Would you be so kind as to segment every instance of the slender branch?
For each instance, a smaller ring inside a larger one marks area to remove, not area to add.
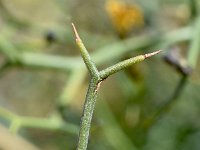
[[[19,116],[5,109],[0,107],[0,117],[1,117],[7,120],[10,124],[10,131],[14,132],[12,133],[16,133],[18,132],[20,128],[32,128],[52,130],[61,130],[69,133],[76,134],[77,134],[78,130],[78,128],[76,125],[62,121],[62,120],[54,116],[53,116],[49,118],[41,118],[29,117],[25,117]]]
[[[77,92],[81,87],[86,75],[86,71],[88,70],[82,68],[81,69],[77,69],[73,70],[69,77],[65,86],[64,87],[61,95],[58,102],[58,105],[61,110],[64,108],[66,108],[70,102],[77,93]]]
[[[103,80],[109,76],[121,70],[134,64],[138,62],[140,62],[146,59],[147,58],[148,58],[159,53],[160,52],[162,51],[160,50],[150,53],[142,55],[137,56],[123,61],[116,64],[101,71],[100,74],[101,79]]]
[[[188,64],[194,69],[196,65],[200,51],[200,46],[199,42],[200,38],[200,18],[199,16],[194,25],[194,29],[193,31],[194,35],[192,39],[188,54],[187,61],[188,59]]]
[[[116,59],[120,58],[122,56],[126,53],[130,52],[137,49],[141,49],[142,47],[146,47],[153,44],[153,43],[160,42],[163,44],[158,48],[163,47],[165,47],[163,45],[168,45],[173,44],[177,42],[183,41],[190,40],[192,36],[192,32],[193,28],[190,26],[187,27],[181,28],[167,33],[162,36],[161,35],[149,36],[142,36],[135,38],[130,38],[122,41],[118,41],[98,49],[93,53],[91,55],[94,59],[97,65],[100,65],[105,62],[115,58]],[[38,68],[38,67],[63,70],[64,71],[69,71],[75,69],[73,68],[82,67],[84,66],[81,63],[81,59],[78,57],[71,57],[55,56],[47,54],[38,53],[38,54],[31,52],[23,52],[18,55],[19,52],[16,49],[9,41],[10,40],[6,38],[1,35],[0,36],[0,51],[3,52],[10,62],[19,62],[21,65],[30,67],[34,67]],[[14,54],[17,53],[17,55]]]
[[[61,120],[53,117],[47,118],[41,118],[25,117],[20,117],[20,123],[21,127],[30,128],[37,128],[49,130],[55,131],[53,130],[59,130],[67,132],[67,133],[76,134],[78,133],[78,127],[75,125],[71,123],[65,122],[64,122]]]
[[[72,22],[72,26],[76,37],[76,41],[77,45],[79,48],[83,59],[85,64],[90,72],[91,78],[89,86],[86,97],[81,120],[79,135],[77,150],[86,150],[87,148],[88,141],[89,137],[89,133],[94,109],[97,96],[97,93],[101,83],[104,79],[113,74],[133,64],[139,62],[160,52],[160,50],[155,52],[143,55],[138,56],[121,62],[104,70],[103,70],[99,73],[95,65],[92,61],[88,52],[80,38],[75,27],[73,23]],[[105,52],[104,55],[106,54]]]
[[[93,76],[98,76],[99,73],[89,54],[82,41],[79,36],[77,31],[73,23],[72,24],[73,30],[76,37],[76,42],[79,48],[83,59],[85,64],[86,64],[87,67],[92,77]]]
[[[126,53],[137,49],[141,49],[141,48],[152,44],[152,42],[156,42],[155,37],[150,38],[149,36],[139,36],[141,37],[134,38],[130,38],[126,40],[120,41],[114,43],[104,47],[97,50],[93,53],[91,55],[94,59],[97,65],[101,65],[103,63],[107,62],[107,61],[115,58],[116,59],[120,58],[122,56]],[[177,42],[188,40],[191,38],[192,30],[193,29],[189,26],[190,27],[186,27],[178,29],[174,31],[168,32],[168,33],[161,36],[161,44],[155,49],[163,47],[167,48],[168,46]],[[69,61],[68,63],[64,63],[64,58],[66,57],[63,57],[63,63],[62,60],[60,64],[63,64],[63,69],[70,70],[77,69],[78,65],[82,66],[83,65],[78,63],[80,62],[79,58],[77,58],[76,62],[71,60],[65,59],[66,62]],[[76,93],[74,92],[66,92],[65,96],[63,97],[62,98],[62,103],[63,104],[59,103],[59,108],[64,106],[65,107],[72,99],[72,97],[74,97]],[[50,62],[54,67],[54,57],[58,57],[58,61],[60,56],[50,56],[52,57]],[[71,88],[71,85],[77,84],[75,77],[74,78],[74,83],[72,84],[67,85],[67,87]],[[82,75],[82,79],[80,81],[81,83],[84,79],[85,73],[82,72],[81,75]],[[34,61],[34,57],[33,60],[27,59],[27,61],[34,62],[41,62],[38,60],[39,61]],[[48,59],[49,58],[43,59],[44,63],[48,65],[49,64],[44,62],[48,61]],[[43,57],[42,55],[46,56],[44,55],[46,54],[41,54],[41,60]],[[34,63],[32,63],[32,66],[34,66]],[[40,63],[40,66],[42,66],[42,63]],[[58,64],[58,70],[60,66]],[[66,64],[71,64],[69,65],[64,65]],[[78,79],[76,80],[79,80],[79,76]],[[86,72],[85,69],[84,72]],[[89,40],[90,42],[90,37]],[[31,58],[31,53],[30,56]],[[70,82],[71,84],[71,79]]]
[[[78,57],[69,57],[59,56],[47,54],[37,53],[30,52],[20,53],[20,58],[19,63],[24,66],[28,67],[39,68],[60,69],[58,70],[68,71],[73,70],[74,68],[78,69],[76,68],[84,67],[81,63],[81,59]]]

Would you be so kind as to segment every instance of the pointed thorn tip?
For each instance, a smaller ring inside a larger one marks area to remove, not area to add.
[[[159,50],[157,51],[143,55],[145,56],[145,59],[155,55],[161,52],[162,51],[164,50]]]
[[[74,33],[76,37],[76,40],[79,41],[81,40],[79,36],[75,26],[74,23],[71,23]]]

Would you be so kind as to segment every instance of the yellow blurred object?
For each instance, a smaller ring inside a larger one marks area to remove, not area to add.
[[[105,6],[108,14],[111,20],[113,25],[116,29],[119,34],[119,35],[123,37],[127,35],[127,33],[131,31],[131,30],[135,28],[142,27],[144,24],[144,17],[143,13],[137,5],[130,5],[122,2],[118,0],[107,0],[107,2]]]

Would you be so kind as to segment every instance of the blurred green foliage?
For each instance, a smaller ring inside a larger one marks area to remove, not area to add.
[[[84,99],[88,84],[88,74],[76,46],[71,28],[71,22],[75,23],[86,46],[90,51],[91,55],[100,68],[107,66],[131,56],[163,48],[163,54],[136,65],[106,80],[100,90],[92,126],[88,149],[97,150],[131,150],[135,149],[142,150],[155,150],[159,149],[166,150],[200,150],[200,124],[199,120],[200,110],[200,81],[198,61],[200,35],[199,10],[199,0],[148,0],[140,0],[136,1],[126,0],[121,2],[130,5],[137,5],[143,12],[145,25],[136,29],[131,28],[128,34],[122,38],[113,25],[105,8],[106,1],[94,0],[56,0],[28,0],[0,0],[0,67],[0,122],[9,129],[43,150],[58,150],[75,149],[78,135],[78,130]],[[169,53],[173,53],[168,59],[171,65],[167,64],[164,60]],[[189,67],[193,71],[185,74],[183,70]],[[0,150],[2,145],[0,141]]]

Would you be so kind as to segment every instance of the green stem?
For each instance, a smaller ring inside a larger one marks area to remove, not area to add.
[[[88,52],[81,40],[73,23],[72,25],[76,38],[76,42],[80,50],[82,57],[87,68],[90,73],[91,77],[90,85],[89,86],[86,97],[84,106],[83,113],[81,120],[79,135],[78,145],[77,146],[77,150],[86,150],[87,148],[88,141],[89,137],[89,133],[94,109],[97,96],[97,92],[101,82],[100,78],[99,73]]]
[[[161,51],[158,51],[151,53],[143,55],[138,56],[121,62],[117,64],[99,72],[98,71],[95,65],[92,61],[88,52],[81,40],[73,23],[72,25],[76,38],[76,42],[80,50],[81,54],[86,66],[90,73],[91,77],[90,84],[87,93],[83,110],[83,114],[81,120],[79,135],[78,145],[77,146],[77,150],[86,150],[87,148],[88,141],[89,137],[89,133],[94,109],[97,96],[97,92],[99,88],[102,81],[109,76],[121,70],[122,69],[127,67],[135,63],[143,60],[154,55],[159,53]]]
[[[20,125],[21,125],[20,127],[30,128],[34,128],[41,129],[51,130],[55,131],[56,130],[60,130],[65,131],[72,134],[77,134],[78,132],[78,127],[75,125],[70,123],[66,123],[59,119],[55,119],[54,117],[48,118],[36,118],[30,117],[32,118],[28,117],[20,117]]]
[[[160,47],[164,48],[179,42],[187,41],[191,39],[193,35],[192,33],[193,29],[193,27],[191,26],[185,26],[187,27],[183,27],[176,30],[170,31],[166,33],[162,36],[160,36],[160,42],[157,44],[161,46]]]
[[[166,45],[173,44],[177,42],[188,40],[191,38],[192,32],[191,33],[192,29],[189,25],[189,27],[185,27],[174,31],[171,31],[163,35],[149,36],[142,36],[135,38],[131,38],[126,40],[120,41],[118,41],[114,43],[104,47],[97,50],[91,55],[94,59],[97,65],[101,65],[107,61],[114,59],[117,59],[123,56],[125,53],[148,46],[160,41],[162,44]],[[78,57],[72,57],[54,56],[46,54],[42,54],[40,53],[36,54],[31,52],[23,52],[19,55],[18,56],[18,52],[14,46],[2,35],[0,35],[0,51],[1,51],[8,57],[8,61],[14,62],[18,61],[21,64],[25,66],[32,67],[41,67],[46,68],[57,69],[67,71],[72,70],[75,68],[84,66],[81,63],[81,59]]]
[[[76,42],[79,48],[83,59],[85,64],[89,71],[92,77],[93,76],[98,76],[98,71],[89,54],[87,50],[79,36],[75,27],[73,23],[72,22],[72,26],[76,37]]]
[[[63,70],[68,71],[74,69],[76,67],[83,67],[83,64],[82,66],[80,58],[76,57],[72,57],[54,56],[52,55],[39,53],[25,52],[26,53],[22,53],[20,58],[19,63],[25,66],[29,67],[42,68],[40,67],[46,68],[50,68]]]
[[[82,114],[80,129],[79,134],[79,138],[78,143],[77,150],[86,150],[87,148],[88,140],[89,136],[89,132],[92,118],[94,109],[97,96],[98,84],[99,86],[101,82],[94,78],[92,78],[90,82],[90,83],[86,97],[85,104],[84,103],[83,116]]]
[[[64,122],[64,121],[59,118],[55,116],[53,116],[50,118],[43,118],[27,117],[23,117],[16,115],[13,113],[3,108],[0,108],[0,117],[4,118],[5,119],[9,122],[10,122],[10,129],[13,133],[17,133],[18,130],[23,127],[26,128],[35,128],[39,129],[56,130],[61,130],[69,133],[76,134],[77,134],[78,130],[78,128],[76,125],[69,123]]]
[[[58,104],[61,109],[64,107],[65,108],[70,102],[74,96],[80,88],[85,78],[87,72],[86,71],[88,70],[80,68],[82,69],[73,70],[69,77],[68,77],[66,85],[65,85],[59,100]]]
[[[85,102],[81,122],[79,134],[79,138],[78,143],[77,150],[86,150],[87,148],[88,141],[90,128],[92,118],[96,100],[97,96],[97,92],[99,88],[102,81],[109,76],[131,65],[135,63],[143,60],[154,55],[159,53],[161,51],[157,51],[155,52],[143,55],[137,56],[133,58],[123,61],[104,70],[103,70],[99,73],[98,74],[100,75],[100,79],[99,76],[95,76],[91,79]]]
[[[200,16],[195,23],[194,26],[193,35],[194,35],[192,39],[188,54],[188,59],[187,57],[188,63],[189,65],[194,69],[196,65],[198,58],[200,50],[200,43],[199,45],[200,37]]]
[[[162,51],[161,50],[151,53],[143,55],[141,55],[125,60],[116,64],[101,71],[100,74],[101,79],[103,80],[109,76],[119,71],[132,65],[138,62],[140,62],[146,59],[147,58],[159,53],[160,52]]]

